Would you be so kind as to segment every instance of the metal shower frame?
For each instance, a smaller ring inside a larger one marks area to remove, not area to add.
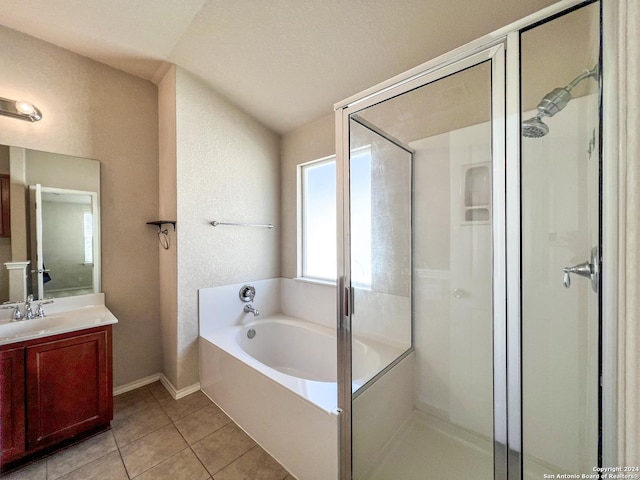
[[[519,56],[521,31],[599,0],[564,0],[368,89],[335,105],[337,184],[338,279],[337,284],[338,370],[338,404],[340,415],[339,448],[339,479],[352,480],[351,316],[354,292],[350,289],[349,170],[349,119],[351,114],[485,61],[491,61],[493,190],[492,206],[495,213],[493,225],[494,427],[494,480],[522,480],[521,278],[520,260],[507,262],[506,251],[514,259],[521,259],[520,213],[520,165],[521,117]],[[603,286],[601,309],[604,327],[602,332],[605,355],[615,355],[616,319],[616,259],[617,211],[614,193],[617,187],[617,168],[613,162],[603,162],[603,239],[603,274],[608,280]],[[601,436],[609,443],[604,449],[605,463],[615,462],[615,441],[616,401],[614,389],[607,393],[606,385],[615,386],[615,369],[605,368],[603,381],[605,385],[604,404],[601,413],[606,426]],[[613,29],[615,13],[611,2],[602,1],[604,28]],[[603,160],[614,133],[612,129],[603,133]],[[612,85],[603,80],[605,100],[613,101]],[[614,64],[613,55],[603,48],[604,65]],[[616,113],[613,105],[608,120]]]

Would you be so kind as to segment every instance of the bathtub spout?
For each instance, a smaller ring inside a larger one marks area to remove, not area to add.
[[[254,308],[251,304],[248,304],[244,306],[243,311],[246,313],[253,313],[254,316],[258,316],[260,314],[258,310]]]

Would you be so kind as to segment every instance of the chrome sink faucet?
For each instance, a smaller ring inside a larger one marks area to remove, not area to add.
[[[254,316],[258,316],[260,314],[259,311],[250,304],[248,304],[244,306],[243,311],[246,313],[253,313]]]
[[[17,321],[28,320],[38,318],[42,318],[46,317],[43,305],[46,304],[53,303],[53,299],[48,299],[39,302],[34,313],[32,306],[34,300],[33,295],[29,294],[25,302],[5,302],[0,308],[5,309],[9,309],[14,308],[11,321]],[[24,311],[21,311],[21,306],[24,305]]]
[[[25,303],[24,310],[24,315],[23,315],[25,320],[28,320],[36,318],[36,316],[33,311],[32,308],[32,303],[34,299],[33,294],[29,294]]]
[[[46,301],[39,302],[36,309],[35,316],[37,318],[43,318],[46,316],[43,305],[46,304],[53,303],[53,301],[54,300],[50,299]]]
[[[12,322],[16,321],[20,321],[23,320],[23,314],[20,308],[22,304],[22,302],[5,302],[0,308],[5,309],[14,309],[11,320]]]

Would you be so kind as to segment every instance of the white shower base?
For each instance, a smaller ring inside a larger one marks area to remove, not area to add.
[[[493,444],[490,440],[469,433],[428,414],[415,410],[412,416],[388,444],[385,450],[367,473],[356,480],[387,480],[392,478],[399,480],[444,480],[464,478],[472,478],[478,480],[493,480]],[[546,475],[556,475],[577,472],[566,472],[533,458],[528,457],[525,463],[524,480],[541,480]]]
[[[416,480],[435,479],[442,480],[464,478],[471,478],[479,480],[489,480],[493,478],[493,462],[492,443],[488,440],[473,436],[465,432],[455,431],[453,427],[431,416],[416,410],[413,415],[403,428],[392,440],[371,470],[362,478],[369,480],[387,480],[391,478],[406,480]]]

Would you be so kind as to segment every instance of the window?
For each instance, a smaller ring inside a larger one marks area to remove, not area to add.
[[[305,164],[300,167],[301,187],[301,276],[305,278],[328,281],[335,281],[337,260],[336,253],[336,168],[335,155],[327,158]]]
[[[302,278],[324,281],[335,282],[337,276],[336,237],[336,165],[335,156],[331,156],[316,161],[301,165],[299,170],[300,192],[300,243],[301,249],[299,273]],[[359,247],[351,252],[352,260],[352,284],[361,288],[370,288],[372,280],[371,251],[371,158],[369,146],[353,151],[351,157],[351,233],[354,245]]]
[[[372,222],[371,157],[369,147],[352,150],[350,163],[351,217],[351,242],[354,247],[351,252],[351,282],[354,287],[371,289],[372,283]]]
[[[93,217],[91,212],[85,212],[84,215],[84,260],[85,264],[93,264]]]

